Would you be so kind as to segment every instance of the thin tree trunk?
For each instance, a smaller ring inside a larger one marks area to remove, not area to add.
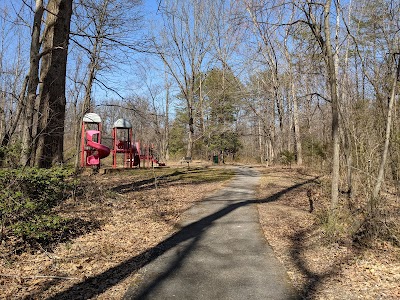
[[[262,131],[261,127],[262,123],[260,118],[259,117],[258,124],[258,138],[259,146],[260,162],[262,164],[264,164],[264,155],[263,150],[262,135]]]
[[[193,139],[194,129],[193,112],[193,108],[191,107],[191,103],[188,103],[188,110],[189,124],[188,137],[187,148],[186,157],[192,157],[193,149]]]
[[[337,86],[337,77],[335,65],[334,54],[332,51],[330,23],[330,18],[331,0],[328,0],[325,5],[324,10],[324,24],[325,44],[326,58],[328,70],[329,84],[331,97],[332,113],[332,141],[333,145],[332,172],[331,195],[331,210],[335,211],[338,205],[339,187],[339,177],[340,165],[339,166],[340,153],[339,121],[339,116]]]
[[[167,72],[165,72],[166,87],[165,114],[166,114],[165,119],[165,140],[164,147],[165,161],[168,161],[169,159],[169,101],[170,103],[169,96],[169,88],[170,86],[168,82]]]
[[[302,147],[300,131],[299,119],[298,104],[298,100],[296,96],[292,94],[293,100],[293,115],[294,127],[295,137],[296,153],[297,165],[302,165],[303,163]],[[291,88],[294,90],[294,87]]]
[[[292,112],[293,118],[294,127],[295,141],[296,159],[297,165],[301,165],[303,164],[302,155],[302,148],[300,130],[299,119],[298,104],[298,100],[296,96],[296,92],[294,80],[293,75],[293,68],[288,49],[286,43],[286,39],[285,41],[285,50],[286,58],[289,64],[289,76],[291,93],[291,97],[293,108]]]
[[[397,76],[400,70],[400,59],[397,63],[397,67],[395,71],[393,76],[393,80],[391,94],[389,102],[387,117],[386,122],[386,131],[384,147],[382,154],[379,170],[376,182],[373,193],[373,199],[376,199],[380,193],[381,187],[384,177],[385,166],[388,154],[390,139],[391,130],[392,118],[393,109],[395,100],[397,84]]]
[[[30,61],[28,91],[28,98],[24,113],[25,117],[24,122],[22,136],[22,150],[20,163],[24,166],[30,164],[32,149],[33,136],[34,116],[34,109],[37,96],[37,90],[39,82],[39,68],[40,56],[39,54],[41,45],[40,40],[42,18],[44,10],[43,4],[43,0],[36,0],[36,5],[35,9],[30,50]]]

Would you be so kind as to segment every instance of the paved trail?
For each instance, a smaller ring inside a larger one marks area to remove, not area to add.
[[[127,292],[124,299],[146,299],[161,300],[172,299],[189,300],[193,299],[228,300],[251,300],[255,299],[264,300],[280,300],[297,299],[295,294],[282,265],[277,261],[270,246],[266,243],[258,221],[258,215],[253,195],[259,179],[258,173],[250,168],[238,168],[238,173],[231,183],[217,193],[195,206],[186,213],[181,231],[174,235],[168,243],[167,250],[163,254],[139,271],[141,277]]]

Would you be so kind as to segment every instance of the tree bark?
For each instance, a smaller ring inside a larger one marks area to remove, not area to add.
[[[327,0],[324,9],[324,23],[325,45],[325,50],[326,56],[325,56],[328,72],[328,79],[331,97],[332,125],[332,145],[333,149],[332,168],[331,198],[331,210],[335,211],[337,207],[338,203],[339,190],[340,152],[339,122],[339,116],[337,86],[337,77],[334,56],[332,49],[330,23],[330,12],[332,0]]]
[[[396,69],[393,76],[393,80],[392,84],[390,100],[389,101],[387,117],[386,122],[386,131],[384,147],[382,154],[379,170],[376,182],[373,193],[373,199],[376,199],[379,195],[384,177],[385,166],[388,154],[389,147],[392,122],[392,117],[394,104],[395,100],[397,84],[397,80],[398,80],[397,76],[400,69],[400,59],[397,63]]]
[[[339,190],[340,163],[339,158],[340,147],[339,124],[339,102],[337,88],[337,78],[334,55],[332,48],[330,19],[332,0],[327,0],[324,5],[323,16],[323,24],[319,24],[312,12],[311,8],[314,3],[307,1],[309,10],[304,10],[309,26],[319,45],[323,53],[328,75],[328,82],[331,98],[331,114],[332,118],[331,127],[332,153],[333,153],[332,159],[331,184],[331,211],[334,215],[338,204]],[[323,31],[320,30],[323,25]]]
[[[72,0],[50,0],[47,9],[49,11],[47,16],[43,50],[44,54],[41,67],[41,82],[39,94],[39,98],[40,102],[39,107],[40,120],[37,133],[38,135],[38,141],[36,149],[36,156],[35,165],[42,167],[51,167],[54,163],[63,163],[63,150],[64,128],[66,101],[65,93],[66,71],[70,25],[70,21],[72,13]]]
[[[188,135],[188,141],[187,146],[186,157],[192,157],[193,151],[193,139],[194,129],[193,112],[193,108],[191,107],[191,103],[188,103],[189,108],[188,109],[189,126]]]
[[[170,85],[168,81],[168,76],[166,71],[165,73],[165,86],[166,90],[165,107],[165,131],[164,138],[165,140],[163,149],[164,151],[164,156],[166,163],[169,159],[169,111],[170,100],[169,97],[170,89]]]
[[[28,98],[24,113],[25,118],[24,120],[22,138],[22,149],[20,163],[24,166],[29,165],[31,160],[33,136],[34,116],[34,109],[37,96],[37,90],[39,83],[39,68],[40,56],[39,54],[41,46],[40,40],[42,19],[44,9],[43,4],[43,0],[36,0],[36,6],[34,15],[34,19],[30,49],[30,65],[29,69]]]
[[[292,95],[293,107],[293,113],[294,129],[295,135],[296,155],[296,159],[297,165],[302,165],[303,163],[302,147],[300,131],[299,119],[298,106],[298,100],[295,94]],[[294,91],[294,87],[292,87],[292,91]],[[293,81],[292,84],[294,85]]]

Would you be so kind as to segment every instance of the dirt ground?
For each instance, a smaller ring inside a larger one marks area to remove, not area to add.
[[[195,203],[224,185],[230,177],[221,170],[193,172],[178,172],[172,176],[156,176],[158,180],[144,179],[131,173],[97,175],[86,178],[87,190],[56,208],[64,216],[79,217],[87,228],[81,235],[47,249],[42,248],[30,253],[16,254],[10,252],[7,244],[0,245],[1,260],[0,265],[0,299],[121,299],[130,283],[135,280],[135,271],[157,254],[157,245],[177,229],[177,224],[182,213]],[[263,174],[257,196],[266,202],[258,205],[260,221],[267,240],[288,271],[289,278],[306,299],[400,299],[400,250],[387,243],[377,243],[374,248],[361,249],[348,245],[327,243],[317,217],[319,202],[315,203],[316,210],[310,214],[307,190],[315,176],[287,169],[261,168]],[[220,181],[208,180],[214,176],[219,177]]]
[[[1,260],[0,265],[0,299],[121,299],[130,284],[135,278],[135,272],[152,254],[152,248],[177,229],[176,225],[182,213],[208,194],[220,188],[231,175],[225,171],[195,170],[191,172],[185,168],[175,171],[165,171],[169,176],[156,175],[157,179],[151,178],[153,174],[140,175],[139,171],[97,175],[83,178],[86,187],[83,194],[74,199],[69,199],[56,209],[64,217],[79,218],[87,226],[82,235],[48,249],[42,248],[31,253],[15,254],[10,252],[10,246],[6,243],[0,245]],[[216,182],[214,176],[219,176]]]
[[[311,214],[307,193],[316,175],[308,175],[297,170],[271,169],[263,171],[264,175],[262,179],[259,194],[260,199],[273,199],[273,201],[258,205],[260,221],[267,240],[273,248],[277,256],[287,269],[288,274],[294,285],[301,293],[304,299],[400,299],[400,250],[385,242],[376,242],[371,248],[358,248],[351,244],[341,243],[328,244],[324,229],[318,220],[318,208],[323,205],[325,200],[316,198],[314,202],[315,209]]]

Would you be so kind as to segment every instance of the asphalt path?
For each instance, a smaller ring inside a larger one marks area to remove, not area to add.
[[[298,299],[282,265],[276,258],[271,248],[265,239],[260,226],[256,205],[255,192],[259,179],[259,173],[250,167],[237,168],[237,176],[224,188],[188,210],[184,216],[181,229],[161,245],[164,249],[158,249],[162,254],[141,269],[138,277],[125,294],[124,299],[176,299],[189,300],[193,299],[234,300],[252,299],[273,300],[281,300]]]

